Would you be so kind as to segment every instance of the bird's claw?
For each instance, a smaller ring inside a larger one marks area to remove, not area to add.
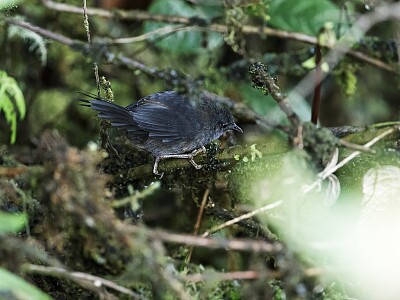
[[[164,172],[159,173],[158,170],[158,164],[160,159],[158,158],[157,157],[153,167],[153,174],[158,175],[156,176],[160,176],[159,179],[161,179],[163,177],[164,173]]]
[[[197,169],[201,169],[202,167],[202,165],[197,164],[194,160],[192,156],[189,160],[192,165]]]

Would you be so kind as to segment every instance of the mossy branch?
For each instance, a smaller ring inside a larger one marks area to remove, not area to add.
[[[199,172],[203,170],[209,171],[214,169],[221,170],[226,170],[231,168],[238,163],[246,163],[262,157],[272,156],[288,152],[290,148],[288,142],[283,140],[278,140],[273,143],[247,146],[243,147],[241,146],[237,146],[226,149],[220,153],[216,154],[212,163],[208,163],[207,156],[203,155],[195,157],[196,163],[201,165],[204,167]],[[135,180],[149,176],[155,176],[153,173],[153,163],[143,165],[134,167],[126,171],[122,171],[116,176],[122,176],[129,180]],[[169,159],[162,162],[159,167],[159,171],[167,174],[179,170],[184,170],[193,167],[187,159]]]

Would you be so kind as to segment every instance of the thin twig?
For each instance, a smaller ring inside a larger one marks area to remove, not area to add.
[[[363,145],[355,144],[347,141],[343,139],[340,139],[339,141],[339,145],[343,146],[349,149],[358,151],[363,152],[369,153],[373,153],[375,152],[373,149],[367,148]]]
[[[0,177],[6,177],[13,178],[18,176],[24,173],[28,170],[28,167],[22,166],[19,166],[15,167],[0,167]]]
[[[352,153],[347,157],[338,163],[334,165],[331,167],[327,168],[320,173],[318,174],[318,178],[310,185],[305,186],[303,190],[304,193],[307,193],[311,191],[315,188],[319,186],[320,186],[321,182],[327,178],[329,176],[345,165],[360,154],[362,152],[360,151],[356,151]],[[373,145],[387,136],[395,132],[395,131],[400,129],[400,127],[396,126],[385,131],[380,134],[372,139],[370,141],[363,145],[364,148],[368,149]]]
[[[248,219],[259,213],[271,210],[281,205],[282,203],[282,199],[271,204],[269,204],[260,208],[245,214],[214,227],[209,230],[202,235],[202,237],[207,237],[211,234],[222,229],[235,224],[245,219]]]
[[[198,235],[205,207],[205,206],[207,202],[210,190],[209,186],[204,193],[202,199],[198,214],[196,222],[194,227],[194,231],[193,233],[194,235]],[[194,247],[195,246],[191,246],[185,259],[185,263],[189,263],[190,262]]]
[[[269,243],[264,241],[260,241],[248,239],[236,239],[214,238],[207,238],[193,235],[172,233],[159,230],[152,230],[137,226],[130,226],[125,230],[129,233],[147,236],[148,238],[155,239],[170,243],[174,243],[215,249],[219,249],[243,251],[258,252],[275,253],[282,250],[282,246],[277,243]]]
[[[318,43],[315,48],[315,60],[316,66],[315,70],[316,74],[316,79],[317,81],[314,88],[314,95],[312,103],[311,122],[315,124],[318,124],[319,114],[321,99],[322,80],[320,80],[321,76],[322,70],[320,63],[322,58],[321,47],[322,46]]]
[[[91,290],[98,292],[99,288],[102,286],[104,286],[124,294],[131,296],[136,299],[144,299],[141,295],[111,281],[97,276],[81,272],[68,271],[68,270],[58,267],[50,267],[31,264],[24,264],[23,269],[25,272],[44,275],[51,276],[61,277],[70,279],[77,283],[86,288],[88,287],[87,283],[91,284]]]
[[[325,170],[321,176],[322,179],[326,179],[327,177],[335,172],[340,168],[347,164],[350,161],[360,154],[361,154],[361,151],[355,151],[350,155],[334,166],[332,168]],[[372,139],[367,143],[363,146],[368,149],[369,148],[376,143],[397,130],[399,130],[399,128],[390,128]]]
[[[79,44],[83,45],[84,43],[80,41],[69,38],[60,34],[55,33],[37,26],[31,24],[25,21],[20,20],[15,18],[6,18],[4,19],[7,23],[11,24],[25,28],[42,36],[61,43],[71,47],[76,45]]]
[[[154,30],[138,36],[133,37],[121,38],[114,39],[110,40],[109,44],[124,44],[140,42],[147,40],[152,37],[158,35],[168,35],[172,33],[184,31],[200,30],[203,31],[207,29],[201,27],[195,26],[191,26],[179,25],[177,26],[169,26],[158,28]]]
[[[185,276],[184,279],[187,281],[192,282],[196,282],[213,281],[211,282],[238,280],[250,280],[257,279],[261,277],[260,273],[256,271],[238,271],[236,272],[226,272],[228,273],[217,272],[210,274],[190,274]],[[268,277],[273,277],[275,276],[270,276],[268,273]]]

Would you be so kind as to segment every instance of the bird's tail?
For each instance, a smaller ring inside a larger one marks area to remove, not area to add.
[[[94,110],[99,112],[97,116],[102,119],[110,122],[112,126],[113,126],[125,129],[129,131],[134,131],[137,129],[137,125],[128,109],[114,103],[110,102],[105,99],[93,94],[85,92],[78,92],[81,94],[91,99],[83,99],[79,98],[75,100],[80,101],[80,105],[92,108]]]

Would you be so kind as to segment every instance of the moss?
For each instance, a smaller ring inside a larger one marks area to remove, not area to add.
[[[76,270],[98,269],[101,274],[106,271],[114,274],[121,272],[126,261],[130,257],[129,244],[129,239],[119,230],[120,222],[114,215],[112,208],[107,203],[105,197],[107,190],[106,184],[108,177],[99,173],[95,167],[100,158],[95,152],[82,152],[59,141],[50,134],[45,138],[47,147],[53,149],[46,163],[46,169],[41,178],[41,196],[45,201],[43,205],[45,210],[43,220],[36,229],[38,233],[46,243],[48,248],[57,253],[64,256],[67,265]]]

